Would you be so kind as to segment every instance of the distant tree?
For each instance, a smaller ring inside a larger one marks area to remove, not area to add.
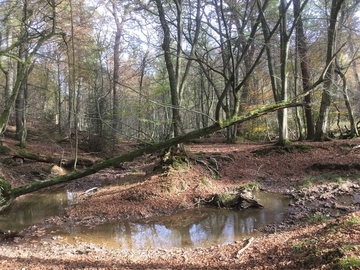
[[[117,1],[109,1],[107,8],[112,15],[115,23],[115,34],[113,52],[113,71],[112,84],[113,106],[113,126],[114,132],[121,132],[122,128],[121,112],[124,109],[120,109],[120,93],[119,89],[120,85],[120,70],[121,38],[123,37],[124,25],[129,18],[129,15],[132,9],[130,3],[126,1],[122,1],[121,5],[118,4]]]
[[[0,115],[0,133],[4,132],[11,112],[21,88],[22,83],[26,78],[29,68],[32,63],[35,56],[38,52],[43,44],[56,34],[56,18],[57,10],[56,12],[57,3],[53,1],[46,2],[41,10],[41,15],[39,9],[34,6],[29,5],[28,1],[24,1],[23,6],[20,7],[22,11],[21,20],[17,21],[21,23],[13,26],[18,27],[22,30],[13,36],[13,42],[4,48],[0,49],[0,56],[16,60],[18,64],[16,79],[7,100],[5,101],[5,105]],[[21,58],[13,53],[13,52],[16,47],[20,51]],[[24,49],[23,44],[27,44]],[[22,138],[24,138],[25,133],[23,133]],[[14,5],[13,9],[16,10]]]
[[[15,103],[16,127],[16,139],[19,139],[21,149],[26,147],[26,139],[27,135],[26,124],[26,114],[27,92],[27,81],[29,73],[29,66],[24,72],[22,81],[21,81]],[[18,56],[20,60],[17,64],[18,74],[21,72],[22,64],[28,57],[30,47],[28,41],[30,39],[29,32],[29,27],[31,24],[31,20],[30,18],[33,12],[31,7],[29,7],[29,1],[23,1],[22,22],[23,22],[20,29],[20,36],[24,37],[23,42],[19,45],[18,50]]]
[[[267,7],[269,1],[265,1],[262,6],[252,1],[241,2],[212,1],[205,12],[208,13],[203,28],[208,35],[201,35],[199,42],[200,46],[196,53],[197,61],[201,68],[202,72],[214,93],[217,99],[214,106],[215,111],[214,114],[215,121],[219,122],[239,114],[245,113],[249,106],[250,94],[250,83],[252,78],[256,81],[254,74],[264,51],[263,41],[258,42],[258,32],[260,29],[260,18],[262,13]],[[236,142],[237,128],[232,126],[227,129],[227,142]]]
[[[168,75],[171,98],[172,112],[172,123],[173,133],[175,137],[181,135],[183,131],[180,109],[183,93],[186,86],[190,68],[193,60],[192,58],[196,50],[200,28],[200,16],[201,18],[200,0],[192,3],[191,1],[185,2],[181,0],[176,0],[170,1],[169,5],[165,6],[163,1],[159,0],[155,0],[163,36],[162,47],[165,62]],[[191,27],[192,36],[188,36],[188,40],[184,40],[184,27]],[[183,53],[184,43],[187,43],[189,55],[184,55]],[[169,21],[167,14],[172,10],[173,11],[172,16]],[[191,12],[194,12],[195,18],[193,22],[190,21],[191,17],[193,16]],[[189,19],[186,26],[184,21],[185,17]],[[183,63],[185,59],[187,63]],[[165,9],[168,8],[169,12]]]

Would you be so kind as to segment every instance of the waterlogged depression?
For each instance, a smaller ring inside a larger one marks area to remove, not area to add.
[[[163,248],[170,248],[174,247],[185,248],[203,247],[234,242],[257,234],[257,229],[269,224],[282,222],[287,216],[290,199],[284,195],[263,192],[259,192],[254,194],[259,203],[263,205],[263,209],[253,208],[239,211],[223,209],[205,208],[197,208],[176,213],[170,216],[149,218],[138,220],[130,220],[111,222],[92,227],[69,224],[63,224],[62,226],[47,228],[48,236],[60,236],[61,241],[70,243],[85,242],[103,245],[109,248],[134,249]],[[18,199],[8,212],[2,215],[0,219],[0,229],[20,230],[55,215],[62,215],[71,198],[71,192],[52,192],[48,193],[31,194]]]

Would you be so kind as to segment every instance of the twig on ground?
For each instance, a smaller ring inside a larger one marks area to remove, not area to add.
[[[200,207],[202,204],[203,201],[206,204],[208,204],[214,200],[215,196],[212,196],[209,200],[205,200],[207,199],[201,197],[195,198],[197,201],[195,201],[194,206]]]
[[[360,148],[360,145],[357,145],[353,147],[352,148],[348,153],[349,154],[355,150]]]
[[[261,164],[257,170],[254,174],[254,175],[258,175],[260,170],[263,166],[263,164]]]
[[[211,173],[213,176],[218,175],[216,176],[220,176],[220,175],[219,171],[214,168],[206,163],[206,162],[202,160],[198,160],[198,159],[195,161],[201,164],[202,164],[207,167],[207,168]]]
[[[247,249],[249,248],[252,243],[254,239],[254,237],[252,237],[246,241],[248,241],[248,242],[243,248],[238,251],[236,257],[239,258],[240,258],[241,254]]]

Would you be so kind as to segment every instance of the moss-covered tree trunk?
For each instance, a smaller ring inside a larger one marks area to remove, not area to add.
[[[8,204],[13,199],[19,196],[36,191],[43,188],[48,187],[73,180],[93,174],[108,167],[132,160],[140,156],[156,152],[200,137],[208,135],[225,128],[251,120],[267,114],[273,112],[286,108],[306,105],[305,104],[296,102],[301,99],[320,84],[324,81],[324,77],[329,67],[329,64],[323,71],[318,80],[308,88],[306,92],[290,100],[285,101],[262,107],[263,108],[256,109],[243,116],[234,116],[220,123],[216,123],[208,127],[193,131],[184,135],[180,136],[141,148],[96,164],[86,169],[72,172],[68,174],[50,179],[42,182],[38,182],[12,189],[8,186],[6,182],[0,186],[0,212],[3,205]]]
[[[255,110],[244,116],[238,116],[228,120],[223,123],[216,123],[208,127],[193,131],[184,135],[180,136],[141,148],[107,160],[96,164],[86,169],[75,171],[65,175],[52,178],[46,181],[38,182],[8,190],[2,195],[2,196],[9,200],[25,194],[33,192],[43,188],[48,187],[73,180],[93,174],[108,167],[132,160],[143,155],[152,153],[198,138],[210,134],[227,127],[250,120],[280,109],[297,106],[301,106],[302,104],[292,102],[291,100],[280,104],[276,104],[271,106],[267,106],[257,110]]]

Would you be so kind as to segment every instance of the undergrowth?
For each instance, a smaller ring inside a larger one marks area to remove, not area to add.
[[[358,257],[354,256],[348,256],[350,257],[343,258],[334,264],[333,269],[336,270],[344,270],[359,269],[360,265],[360,261]]]

